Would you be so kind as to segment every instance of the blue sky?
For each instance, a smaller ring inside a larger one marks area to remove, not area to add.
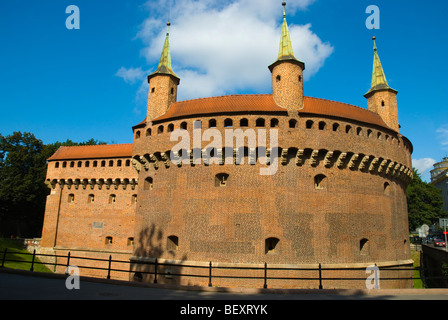
[[[147,88],[146,75],[155,69],[159,59],[168,17],[171,21],[170,39],[174,71],[180,76],[179,100],[227,94],[271,93],[270,74],[267,66],[276,60],[282,16],[281,0],[169,0],[163,1],[125,0],[44,0],[1,0],[0,5],[0,110],[0,134],[7,135],[16,131],[31,132],[46,143],[69,139],[80,142],[92,138],[111,143],[132,143],[131,127],[144,119],[146,111]],[[413,161],[420,171],[429,170],[432,164],[448,154],[448,104],[445,98],[448,69],[445,61],[448,50],[446,16],[448,2],[437,0],[418,1],[392,0],[289,0],[287,4],[287,18],[296,57],[306,63],[305,95],[348,103],[367,108],[364,96],[370,86],[373,57],[371,37],[375,34],[380,57],[390,86],[398,91],[399,118],[402,134],[411,140],[414,146]],[[366,9],[371,4],[380,8],[380,29],[373,31],[366,28]],[[74,4],[80,9],[80,30],[66,29],[66,8]]]

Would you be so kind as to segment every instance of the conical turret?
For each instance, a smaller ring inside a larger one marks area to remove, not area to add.
[[[379,56],[377,47],[375,42],[376,38],[373,36],[374,48],[374,56],[372,76],[371,89],[363,96],[367,99],[368,105],[368,109],[380,115],[384,122],[392,129],[398,132],[399,130],[398,118],[397,95],[398,91],[391,88],[388,84]]]
[[[167,26],[167,31],[165,41],[157,70],[148,76],[149,90],[147,117],[147,122],[164,114],[172,104],[177,101],[177,88],[180,82],[179,77],[173,72],[171,64],[171,55],[169,41],[169,30],[170,24],[168,21]]]
[[[286,19],[285,2],[283,2],[283,20],[278,57],[276,61],[268,67],[272,74],[273,97],[277,104],[291,112],[293,112],[303,108],[304,99],[303,96],[303,72],[305,69],[305,64],[295,58],[293,51],[288,25]]]

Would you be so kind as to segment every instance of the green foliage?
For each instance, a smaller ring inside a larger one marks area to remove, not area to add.
[[[26,233],[32,230],[25,230],[25,223],[30,226],[42,224],[42,212],[45,206],[45,201],[42,201],[48,193],[47,189],[44,183],[45,178],[46,164],[44,153],[45,148],[43,142],[35,138],[33,134],[29,133],[14,132],[16,133],[6,137],[0,135],[0,181],[3,181],[0,185],[0,225],[4,233],[5,228],[15,234],[19,234]]]
[[[442,209],[443,205],[443,200],[441,194],[441,190],[436,188],[434,185],[425,182],[421,179],[420,175],[416,169],[414,169],[414,178],[406,190],[409,216],[409,226],[410,230],[414,230],[424,224],[430,225],[438,221],[438,219],[447,215],[447,213]]]
[[[70,140],[62,143],[58,142],[47,145],[30,133],[15,132],[11,135],[7,136],[0,135],[0,236],[10,237],[12,235],[20,237],[38,237],[41,233],[45,208],[46,197],[49,193],[49,190],[45,184],[45,180],[47,167],[46,160],[61,146],[89,145],[104,144],[106,143],[91,139],[82,143],[76,143]]]

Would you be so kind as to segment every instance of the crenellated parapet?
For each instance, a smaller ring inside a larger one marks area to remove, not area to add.
[[[134,168],[139,172],[143,170],[148,171],[151,167],[158,171],[161,162],[166,169],[171,168],[172,162],[176,167],[189,166],[193,166],[197,164],[212,165],[222,165],[226,164],[241,165],[247,164],[250,165],[271,165],[275,159],[273,155],[277,155],[278,164],[282,166],[293,165],[300,167],[307,165],[316,168],[323,166],[326,168],[336,168],[340,170],[346,169],[379,175],[386,178],[399,180],[408,183],[412,180],[413,176],[412,168],[396,160],[384,158],[376,155],[363,154],[349,151],[345,152],[338,150],[332,150],[305,148],[281,148],[264,150],[261,148],[242,148],[229,150],[221,149],[216,149],[216,155],[211,157],[209,150],[203,149],[196,152],[192,150],[183,151],[183,158],[180,151],[176,156],[176,160],[171,159],[170,152],[158,152],[151,154],[135,155],[132,161]],[[195,158],[194,154],[198,154],[201,158]]]

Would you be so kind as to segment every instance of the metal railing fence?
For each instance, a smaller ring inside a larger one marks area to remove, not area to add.
[[[158,283],[159,276],[178,277],[191,277],[208,278],[208,287],[213,286],[213,279],[246,279],[257,280],[263,281],[262,288],[268,288],[268,282],[272,280],[305,281],[312,281],[316,283],[316,288],[323,289],[323,285],[324,281],[366,281],[367,277],[344,277],[324,276],[329,271],[365,271],[367,268],[341,268],[323,267],[320,263],[317,268],[287,267],[270,266],[265,262],[263,267],[255,266],[251,267],[245,266],[240,267],[215,265],[210,261],[208,266],[203,265],[179,264],[164,262],[160,262],[157,258],[153,261],[134,261],[114,260],[110,254],[108,259],[73,256],[69,251],[67,255],[47,254],[37,254],[35,249],[32,253],[25,253],[5,250],[0,257],[1,264],[0,268],[4,268],[7,262],[15,262],[19,263],[30,264],[29,271],[35,271],[35,264],[39,263],[56,267],[61,266],[66,268],[66,275],[72,259],[80,260],[93,261],[104,263],[104,267],[88,265],[76,266],[80,269],[88,269],[101,270],[105,271],[107,279],[111,279],[111,272],[121,272],[129,274],[129,280],[132,273],[141,275],[148,274],[153,276],[153,283]],[[413,271],[414,276],[406,277],[381,277],[381,281],[386,280],[428,280],[428,277],[422,277],[424,271],[422,267],[377,267],[381,271],[395,271],[403,273],[405,271]],[[218,275],[213,272],[217,270],[226,270],[254,270],[262,272],[263,276],[249,275]],[[306,277],[296,277],[274,276],[270,275],[274,271],[301,271],[312,272],[316,276]],[[197,269],[208,269],[208,274],[162,272],[161,269],[166,269],[166,267],[173,267]],[[26,261],[14,259],[8,259],[7,255],[26,255],[31,256],[31,261]],[[141,266],[141,265],[152,266],[152,270],[148,271],[136,270],[131,270],[131,264]],[[55,259],[55,262],[39,262],[38,257]],[[117,264],[128,265],[127,269],[122,269],[112,268],[113,264]],[[443,276],[441,277],[432,277],[429,279],[448,279]],[[420,272],[420,277],[415,277],[415,271]],[[65,260],[65,263],[58,263],[59,260]]]

